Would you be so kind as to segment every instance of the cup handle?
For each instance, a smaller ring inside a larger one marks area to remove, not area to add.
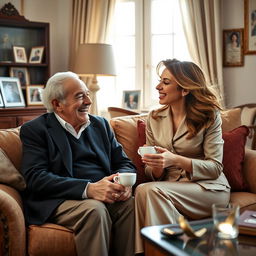
[[[138,148],[137,152],[140,156],[141,155],[140,150],[140,148]]]
[[[114,182],[120,183],[119,180],[119,176],[116,176],[113,178]]]

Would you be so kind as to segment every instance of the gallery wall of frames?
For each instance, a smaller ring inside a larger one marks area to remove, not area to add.
[[[8,3],[3,6],[0,10],[0,128],[11,128],[19,126],[28,121],[46,112],[46,110],[42,104],[41,91],[49,77],[50,64],[49,57],[50,53],[49,44],[49,23],[35,22],[30,21],[21,16],[12,4]]]

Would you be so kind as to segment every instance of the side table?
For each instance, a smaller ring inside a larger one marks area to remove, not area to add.
[[[164,227],[168,227],[173,228],[179,226],[176,224],[150,226],[142,228],[141,233],[145,243],[145,256],[167,256],[171,255],[180,256],[204,256],[208,255],[213,256],[227,255],[248,256],[256,256],[256,237],[252,236],[239,235],[238,239],[219,239],[215,233],[213,229],[213,223],[212,219],[203,219],[205,220],[193,221],[190,222],[191,225],[195,230],[204,227],[206,227],[208,231],[202,238],[198,239],[191,239],[187,236],[185,234],[177,237],[169,238],[159,232]]]

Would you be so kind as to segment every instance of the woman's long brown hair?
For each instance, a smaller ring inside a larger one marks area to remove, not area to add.
[[[179,61],[175,59],[168,59],[163,61],[158,64],[157,69],[158,74],[160,77],[160,71],[163,67],[167,68],[177,82],[179,87],[189,91],[189,94],[186,95],[185,104],[186,118],[186,122],[188,129],[188,139],[193,138],[203,127],[208,128],[214,121],[216,113],[216,110],[222,110],[217,97],[213,91],[206,85],[206,81],[204,75],[202,71],[197,65],[192,62],[184,61]],[[157,118],[159,112],[169,107],[169,105],[167,105],[153,112],[153,118]]]

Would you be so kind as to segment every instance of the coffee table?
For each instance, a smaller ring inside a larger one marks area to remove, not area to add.
[[[238,239],[233,239],[229,240],[217,238],[216,233],[213,228],[213,223],[212,219],[203,219],[205,220],[193,221],[189,222],[194,229],[198,229],[203,227],[207,227],[207,232],[202,238],[198,239],[191,239],[186,235],[184,234],[180,236],[171,238],[165,236],[161,234],[160,230],[164,227],[171,227],[169,228],[180,227],[176,224],[150,226],[142,228],[141,233],[143,238],[145,242],[145,256],[165,256],[169,255],[182,256],[207,256],[205,255],[212,256],[232,255],[239,256],[256,256],[256,237],[252,236],[239,235]]]

